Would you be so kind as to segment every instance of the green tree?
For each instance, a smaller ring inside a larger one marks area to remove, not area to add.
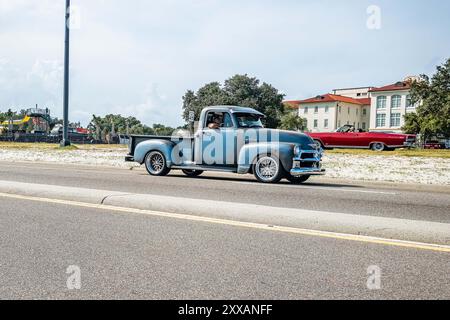
[[[154,124],[152,128],[143,124],[139,120],[134,117],[124,117],[120,115],[109,114],[104,117],[101,117],[94,115],[88,127],[95,139],[107,142],[110,139],[114,132],[117,134],[126,134],[149,135],[171,135],[175,129],[161,124]]]
[[[301,118],[296,112],[288,111],[290,112],[287,112],[282,116],[281,121],[280,128],[284,130],[290,130],[297,131],[304,130],[305,128],[305,119]]]
[[[410,114],[405,117],[405,125],[403,129],[408,133],[419,133],[423,135],[425,139],[434,135],[443,135],[450,138],[450,58],[442,66],[438,66],[436,74],[431,79],[425,75],[420,75],[420,80],[412,83],[411,90],[411,97],[412,103],[418,104],[416,115]]]
[[[165,125],[159,124],[154,124],[152,129],[155,135],[164,136],[171,136],[175,129],[171,127],[166,127]]]
[[[244,75],[236,75],[225,81],[223,86],[218,82],[213,82],[205,85],[196,92],[188,90],[183,98],[183,119],[187,122],[189,118],[189,112],[193,110],[197,121],[199,119],[201,111],[204,107],[218,105],[233,105],[249,107],[253,108],[263,113],[267,116],[265,125],[270,128],[277,128],[280,124],[280,120],[284,111],[284,106],[282,103],[284,95],[271,85],[266,83],[260,84],[260,80]]]
[[[0,124],[4,122],[4,120],[5,122],[7,118],[5,114],[6,113],[0,112]]]

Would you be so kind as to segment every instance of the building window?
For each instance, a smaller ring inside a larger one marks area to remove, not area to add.
[[[366,116],[367,114],[367,109],[364,108],[363,111],[363,115]]]
[[[365,130],[366,130],[366,124],[364,121],[362,124],[362,129]]]
[[[350,116],[350,107],[348,107],[348,113]]]
[[[381,128],[386,126],[386,114],[377,114],[376,121],[376,126],[377,128]]]
[[[316,114],[318,114],[319,110],[319,107],[316,106],[314,112]]]
[[[399,113],[392,113],[391,115],[390,126],[393,127],[400,127],[401,114]]]
[[[342,109],[341,105],[340,107],[339,105],[339,113],[341,113]]]
[[[326,106],[325,109],[325,113],[329,113],[329,106]]]
[[[305,118],[303,122],[304,130],[307,130],[308,128],[308,120],[306,119]]]
[[[339,119],[338,124],[338,128],[342,127],[341,126],[341,121]]]
[[[360,123],[358,122],[357,130],[358,129],[362,128],[360,127]]]
[[[358,117],[359,113],[359,109],[356,109],[356,114]]]
[[[414,104],[413,106],[411,95],[407,95],[406,100],[406,108],[414,108]]]
[[[314,128],[317,129],[318,127],[318,120],[314,120]]]
[[[386,107],[386,103],[387,99],[386,96],[379,96],[377,99],[377,109],[385,109]]]
[[[399,95],[394,95],[393,97],[392,95],[391,104],[391,108],[394,109],[399,109],[401,106],[401,96]]]
[[[305,107],[304,112],[304,114],[308,114],[308,107]]]
[[[324,121],[324,128],[328,128],[329,126],[329,121],[330,120],[326,119]]]

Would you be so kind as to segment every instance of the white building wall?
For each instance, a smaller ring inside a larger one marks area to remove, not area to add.
[[[363,129],[368,130],[370,125],[370,106],[362,106],[344,102],[326,102],[324,103],[314,103],[304,104],[299,106],[299,116],[307,120],[307,127],[309,132],[332,132],[343,126],[348,124],[353,125],[358,129]],[[328,120],[328,127],[325,126],[325,120]],[[315,107],[318,107],[318,112],[315,114]],[[365,116],[362,109],[366,109],[366,114]],[[304,113],[306,108],[308,108],[308,112]],[[328,106],[328,112],[325,111]],[[317,120],[317,128],[315,125]]]
[[[407,108],[407,98],[410,93],[410,90],[400,90],[402,91],[380,92],[373,92],[372,94],[370,124],[370,131],[379,131],[402,132],[401,128],[405,125],[405,121],[404,117],[407,113],[416,111],[415,107]],[[392,98],[396,95],[401,96],[401,101],[400,108],[396,109],[392,109]],[[391,126],[391,118],[392,114],[397,114],[398,112],[400,115],[400,126]],[[377,127],[377,115],[384,114],[386,115],[386,121],[385,126]],[[377,109],[378,98],[378,97],[385,96],[386,98],[386,108],[382,109]]]
[[[336,108],[337,102],[323,102],[321,103],[316,103],[304,104],[300,105],[299,110],[299,116],[307,120],[307,125],[308,131],[313,132],[331,132],[337,129],[336,125],[337,123],[336,118],[337,112]],[[325,120],[328,120],[328,127],[325,126]],[[316,106],[318,108],[318,112],[316,114],[315,110]],[[305,113],[305,108],[309,109],[307,113]],[[314,125],[317,120],[317,127]],[[326,111],[328,106],[328,112]]]
[[[333,90],[333,94],[345,96],[358,99],[369,98],[370,96],[370,92],[371,87],[366,87],[362,88],[355,88],[341,89],[337,89]]]
[[[362,106],[343,102],[339,102],[337,114],[337,128],[346,125],[354,125],[356,129],[363,129],[368,130],[370,123],[370,106]],[[366,114],[365,116],[362,109],[366,109]]]

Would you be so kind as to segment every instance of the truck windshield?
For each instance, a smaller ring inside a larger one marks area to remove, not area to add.
[[[262,116],[256,114],[242,113],[236,113],[236,118],[239,128],[262,128],[263,126],[262,122],[261,121]]]

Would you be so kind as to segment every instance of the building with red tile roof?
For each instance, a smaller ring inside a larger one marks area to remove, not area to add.
[[[411,82],[414,81],[414,76],[402,81],[380,87],[363,87],[339,89],[333,90],[333,93],[328,93],[306,99],[285,101],[284,104],[289,108],[298,110],[300,116],[307,120],[307,127],[309,131],[316,132],[326,132],[333,131],[346,124],[354,125],[358,129],[380,131],[401,132],[401,128],[404,123],[404,115],[409,112],[414,112],[416,107],[411,104],[410,92],[411,86]]]

